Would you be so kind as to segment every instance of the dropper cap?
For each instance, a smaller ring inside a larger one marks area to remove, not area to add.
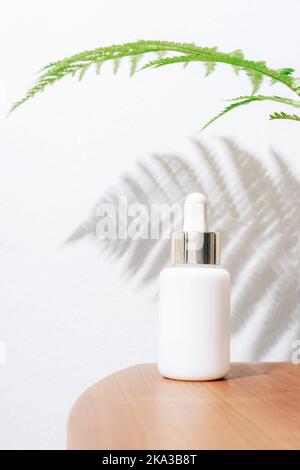
[[[184,217],[183,230],[178,232],[173,232],[171,240],[171,256],[173,264],[207,264],[218,265],[220,261],[219,250],[220,240],[219,233],[215,232],[209,232],[208,229],[206,203],[206,199],[204,195],[200,193],[192,193],[186,198],[184,206]]]
[[[183,230],[184,232],[193,231],[201,232],[203,233],[207,231],[207,223],[206,204],[206,200],[205,196],[200,193],[191,193],[186,199],[184,205],[184,219]]]

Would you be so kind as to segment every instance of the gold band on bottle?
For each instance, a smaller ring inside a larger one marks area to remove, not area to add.
[[[171,239],[171,256],[172,264],[209,264],[216,265],[220,264],[220,236],[218,232],[207,232],[203,233],[197,232],[173,232]]]

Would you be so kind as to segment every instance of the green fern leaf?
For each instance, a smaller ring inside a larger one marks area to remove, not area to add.
[[[158,51],[157,53],[156,51],[156,56],[157,54],[158,59],[160,59],[164,57],[166,55],[167,51]]]
[[[139,70],[143,70],[149,68],[158,68],[167,65],[182,63],[188,63],[192,62],[199,61],[199,60],[198,56],[190,54],[191,55],[182,55],[163,58],[157,59],[152,60],[143,65],[141,69]]]
[[[300,116],[299,116],[295,114],[288,114],[284,112],[275,112],[269,116],[270,120],[281,119],[289,120],[300,121]]]
[[[292,75],[292,69],[287,68],[278,70],[269,68],[264,61],[250,61],[245,59],[241,51],[235,51],[231,53],[224,53],[220,52],[215,48],[199,47],[191,43],[180,43],[165,41],[147,41],[139,40],[139,41],[123,44],[97,48],[93,50],[85,51],[59,61],[50,63],[42,69],[36,82],[23,98],[16,102],[12,107],[11,111],[27,101],[38,93],[42,92],[48,86],[67,76],[72,76],[78,72],[84,76],[87,67],[94,63],[98,67],[108,60],[114,62],[114,71],[118,69],[120,60],[127,57],[136,62],[146,54],[154,54],[159,55],[159,59],[148,62],[143,68],[158,67],[175,63],[181,63],[185,64],[196,61],[203,62],[211,73],[216,64],[221,63],[231,65],[235,71],[244,70],[249,76],[253,84],[253,89],[255,93],[262,81],[262,77],[268,77],[274,81],[282,83],[299,96],[300,94],[300,87],[297,78]],[[167,53],[180,54],[177,56],[161,57]],[[135,72],[136,67],[130,70]]]
[[[251,99],[251,101],[272,101],[285,104],[296,108],[300,108],[300,101],[298,100],[294,100],[289,98],[277,96],[255,95],[247,95],[245,96],[239,96],[239,97],[228,100],[226,101],[238,101],[247,99]]]
[[[116,58],[115,60],[114,58],[113,65],[113,72],[115,75],[118,71],[120,66],[120,62],[121,62],[120,58]]]
[[[215,71],[216,67],[217,64],[213,62],[206,62],[204,63],[206,70],[205,78],[206,77],[208,76]]]
[[[101,68],[103,64],[104,63],[100,61],[95,63],[96,69],[96,74],[99,75],[100,73]]]
[[[246,73],[250,80],[252,84],[252,94],[254,95],[259,89],[264,79],[264,76],[259,72],[258,72],[251,70],[247,70]]]
[[[250,96],[250,98],[242,101],[233,103],[225,107],[225,109],[217,115],[215,116],[206,123],[200,130],[201,131],[202,131],[207,128],[207,127],[225,114],[240,106],[249,104],[250,103],[253,101]]]
[[[240,60],[244,60],[244,55],[242,51],[240,50],[236,50],[230,53],[230,54],[235,57],[239,59]],[[232,67],[236,75],[239,75],[239,72],[243,69],[238,66],[233,65]]]
[[[284,69],[280,69],[280,73],[283,74],[284,74],[288,76],[292,75],[295,71],[293,68],[282,68]]]
[[[278,69],[279,73],[283,75],[290,76],[295,72],[295,70],[291,68],[281,68],[283,69]],[[270,84],[272,85],[276,83],[276,80],[275,79],[271,79],[271,80]]]
[[[130,71],[130,76],[135,75],[133,74],[137,71],[138,65],[143,56],[133,56],[132,58],[131,56]]]
[[[83,67],[82,68],[79,74],[78,80],[81,81],[83,78],[85,74],[90,66],[91,65],[87,65]]]
[[[228,106],[220,113],[211,119],[202,127],[201,131],[208,127],[208,126],[221,117],[225,114],[241,106],[249,104],[254,102],[265,101],[273,101],[278,102],[298,108],[300,108],[300,101],[292,100],[287,98],[275,96],[253,95],[248,96],[242,96],[228,100],[234,102]]]
[[[217,64],[214,62],[204,62],[205,70],[206,70],[205,77],[209,76],[211,74],[215,71]],[[215,51],[216,53],[218,50],[216,46],[215,48],[211,48],[211,51]]]

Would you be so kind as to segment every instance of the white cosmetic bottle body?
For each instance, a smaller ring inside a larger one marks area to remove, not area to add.
[[[163,270],[160,275],[159,294],[159,343],[158,366],[161,375],[173,379],[202,381],[220,379],[229,372],[230,358],[230,273],[219,266],[220,258],[220,237],[218,233],[208,231],[206,208],[206,197],[199,193],[193,193],[186,198],[184,208],[184,222],[182,231],[173,232],[171,240],[171,247],[172,267]]]
[[[158,366],[161,375],[169,378],[181,380],[196,380],[200,381],[213,380],[224,377],[229,372],[230,350],[230,326],[230,276],[228,271],[220,267],[211,265],[178,265],[162,270],[160,278],[159,348]]]

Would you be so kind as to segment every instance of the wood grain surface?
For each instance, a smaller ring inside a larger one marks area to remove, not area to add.
[[[120,371],[101,380],[84,392],[74,405],[69,416],[68,431],[68,449],[75,449],[235,449],[300,449],[300,366],[287,363],[234,363],[226,379],[212,382],[183,382],[165,379],[160,376],[155,364],[141,364]]]

